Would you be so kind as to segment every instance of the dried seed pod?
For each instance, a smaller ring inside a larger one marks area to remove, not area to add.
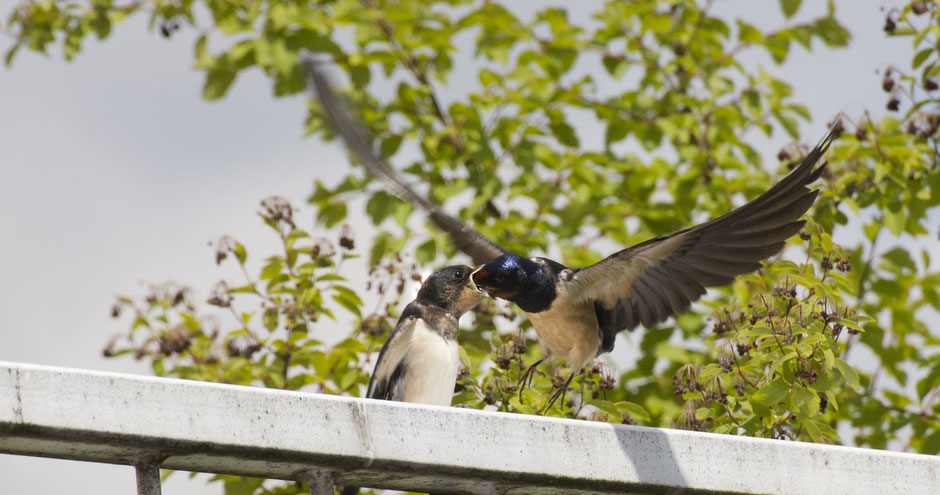
[[[883,30],[888,33],[892,33],[894,32],[896,28],[896,24],[894,20],[892,19],[890,14],[886,17],[886,21]]]
[[[733,357],[726,355],[720,355],[718,363],[722,369],[726,372],[731,372],[733,368],[734,362]]]
[[[889,92],[893,90],[895,86],[895,82],[892,76],[892,72],[889,68],[885,73],[882,80],[882,88],[885,92]]]
[[[834,338],[838,338],[838,337],[841,333],[843,329],[843,325],[837,323],[837,324],[833,325],[832,330],[833,339]]]
[[[863,125],[858,125],[856,128],[855,136],[858,141],[865,141],[867,138],[867,127]]]
[[[177,326],[161,334],[158,338],[159,351],[166,356],[181,352],[188,348],[191,343],[190,337],[182,326]]]
[[[508,370],[514,359],[513,346],[507,343],[502,343],[493,359],[494,362],[499,368]]]

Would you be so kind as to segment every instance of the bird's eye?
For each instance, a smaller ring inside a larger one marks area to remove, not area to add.
[[[455,278],[459,279],[463,278],[463,271],[459,270],[458,269],[455,273]]]
[[[502,273],[497,273],[494,278],[496,282],[500,282],[502,281],[504,277]]]

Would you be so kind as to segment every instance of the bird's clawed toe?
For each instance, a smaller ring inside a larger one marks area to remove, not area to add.
[[[532,381],[536,373],[537,373],[543,376],[545,375],[537,370],[537,366],[543,361],[540,359],[528,367],[520,379],[517,383],[517,387],[519,390],[519,399],[521,404],[523,401],[523,392],[526,387],[531,387]]]
[[[574,377],[580,373],[572,372],[568,379],[565,382],[565,383],[554,392],[544,410],[540,411],[543,413],[546,412],[552,408],[552,407],[559,398],[561,398],[562,409],[565,403],[565,399],[567,392]]]

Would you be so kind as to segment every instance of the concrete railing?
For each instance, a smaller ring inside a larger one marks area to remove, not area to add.
[[[0,362],[0,453],[40,456],[131,465],[138,468],[138,492],[159,494],[159,468],[308,481],[314,493],[332,493],[332,484],[450,493],[736,493],[889,495],[940,493],[940,457],[642,427],[376,401],[333,396]]]

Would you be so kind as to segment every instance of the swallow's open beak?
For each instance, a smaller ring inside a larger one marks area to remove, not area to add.
[[[480,265],[470,274],[469,278],[470,284],[473,289],[482,292],[486,292],[477,286],[475,282],[474,277],[477,273],[482,271],[482,276],[486,276],[487,272],[483,268],[484,265]]]

